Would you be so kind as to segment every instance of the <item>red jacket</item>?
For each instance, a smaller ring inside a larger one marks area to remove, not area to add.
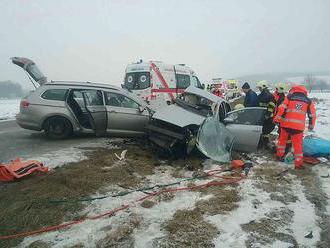
[[[212,93],[215,95],[219,97],[222,97],[223,95],[221,91],[222,90],[217,89]]]
[[[279,106],[278,111],[274,119],[274,122],[279,122],[283,128],[288,128],[303,131],[305,130],[306,114],[309,118],[309,129],[313,129],[315,125],[316,119],[316,114],[315,105],[307,96],[307,89],[303,86],[293,86],[289,94],[285,99],[281,105]]]

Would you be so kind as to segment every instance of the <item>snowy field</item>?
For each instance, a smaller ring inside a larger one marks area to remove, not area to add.
[[[236,186],[221,186],[205,192],[197,190],[180,191],[172,194],[169,198],[163,197],[150,200],[153,206],[147,207],[135,200],[145,196],[145,192],[138,192],[114,198],[110,197],[99,199],[86,203],[84,208],[79,215],[91,217],[105,213],[113,209],[128,205],[126,209],[110,216],[98,219],[89,219],[71,227],[25,238],[19,247],[42,245],[54,247],[152,247],[325,247],[330,239],[326,237],[329,228],[330,204],[330,180],[326,177],[330,172],[329,160],[304,171],[294,171],[292,165],[276,162],[270,154],[258,153],[249,155],[254,165],[249,175]],[[193,177],[193,172],[183,168],[179,168],[172,162],[161,160],[159,165],[153,169],[153,174],[145,176],[133,171],[129,172],[141,180],[141,187],[172,183],[184,178]],[[317,111],[317,124],[313,135],[330,140],[330,93],[314,93],[310,96],[318,98]],[[192,227],[187,230],[170,232],[167,228],[169,222],[173,221],[177,213],[184,210],[189,214],[201,211],[202,217],[197,222],[188,218],[187,223],[185,219],[177,224],[182,228],[187,228],[184,224]],[[228,193],[232,189],[237,192],[237,198],[232,208],[224,211],[216,211],[218,202],[213,200],[219,195]],[[203,227],[218,230],[211,239],[206,231],[203,237],[210,243],[198,243],[189,246],[189,237],[203,235]],[[111,167],[103,166],[101,170],[107,171],[117,167],[125,167],[134,162],[131,151],[127,150],[127,157],[114,163]],[[119,185],[109,185],[106,191],[96,192],[91,197],[115,194],[127,190]],[[64,157],[70,157],[75,161],[79,159],[89,159],[79,150],[68,150]],[[55,160],[56,154],[46,154],[41,160],[52,165],[59,166],[61,159]],[[203,164],[203,171],[219,168],[223,166],[206,159]],[[208,183],[216,179],[206,178],[193,182],[197,185]],[[188,187],[190,182],[183,182],[173,187]],[[108,144],[109,154],[113,154],[112,148],[117,147]],[[206,226],[198,227],[202,221]]]
[[[8,120],[12,120],[15,119],[15,115],[19,112],[19,107],[20,99],[0,99],[0,121]]]
[[[310,98],[311,97],[319,99],[319,103],[316,106],[317,120],[315,128],[315,132],[318,136],[322,138],[329,139],[330,141],[330,92],[324,93],[318,92],[320,93],[314,93],[314,92],[310,94]]]

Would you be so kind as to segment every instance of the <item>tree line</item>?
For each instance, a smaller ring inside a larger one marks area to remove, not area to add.
[[[313,90],[319,90],[322,92],[326,90],[330,90],[330,85],[326,80],[322,79],[316,77],[311,74],[308,74],[304,79],[305,84],[307,88],[309,91],[310,92]]]
[[[23,94],[23,90],[21,85],[12,81],[8,80],[9,81],[0,81],[0,98],[14,98],[21,97]]]

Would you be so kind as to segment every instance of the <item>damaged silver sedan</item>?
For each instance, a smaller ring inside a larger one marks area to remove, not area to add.
[[[264,120],[265,108],[253,107],[255,108],[244,108],[239,110],[231,111],[230,104],[223,99],[203,90],[193,87],[188,87],[182,95],[176,99],[175,104],[163,107],[154,114],[147,128],[149,131],[149,139],[156,144],[163,148],[176,154],[189,154],[196,145],[202,153],[210,157],[210,150],[215,145],[207,146],[207,140],[211,145],[215,140],[223,142],[223,149],[229,151],[233,148],[236,150],[248,152],[256,151],[262,132],[262,127]]]

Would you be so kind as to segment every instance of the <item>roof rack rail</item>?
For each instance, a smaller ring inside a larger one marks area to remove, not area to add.
[[[89,81],[80,81],[66,80],[52,80],[49,82],[54,83],[93,83]]]

